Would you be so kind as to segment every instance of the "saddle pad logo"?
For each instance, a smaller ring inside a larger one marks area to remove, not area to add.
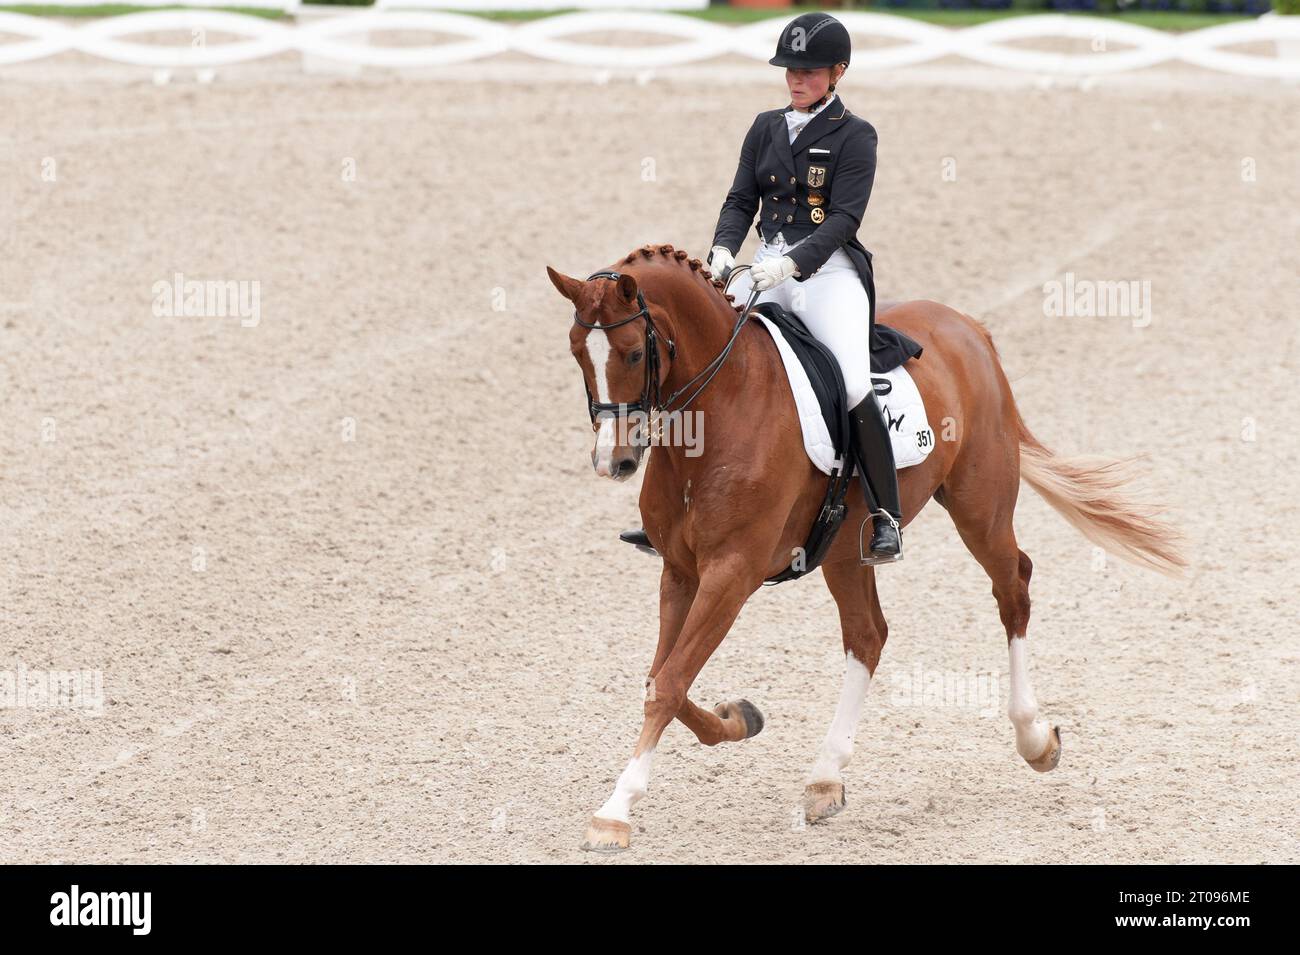
[[[809,165],[808,169],[807,178],[807,185],[812,188],[816,188],[821,187],[824,183],[826,167],[822,166]]]

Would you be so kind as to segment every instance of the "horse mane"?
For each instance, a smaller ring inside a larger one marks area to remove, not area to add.
[[[628,253],[618,264],[628,265],[638,261],[655,260],[669,262],[686,263],[693,272],[720,297],[724,299],[731,311],[740,312],[740,306],[736,305],[734,295],[725,291],[725,284],[721,279],[715,278],[700,259],[691,256],[686,251],[676,249],[670,244],[654,246],[647,244]]]

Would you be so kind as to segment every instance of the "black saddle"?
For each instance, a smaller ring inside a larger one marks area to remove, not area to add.
[[[826,346],[814,337],[802,320],[776,303],[769,302],[755,306],[754,310],[778,327],[806,371],[822,412],[838,459],[844,463],[830,478],[826,497],[803,550],[784,571],[766,580],[765,584],[776,584],[801,577],[819,566],[830,546],[847,510],[843,500],[854,473],[853,430],[850,426],[844,382],[838,361]],[[872,373],[883,374],[922,354],[922,346],[894,328],[873,322],[870,346]]]

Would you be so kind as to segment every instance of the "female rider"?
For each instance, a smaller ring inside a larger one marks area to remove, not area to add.
[[[785,68],[791,106],[758,114],[744,140],[734,181],[721,209],[707,266],[716,275],[727,274],[757,212],[760,243],[751,268],[737,277],[730,289],[738,303],[746,302],[753,288],[761,291],[756,303],[775,302],[797,315],[838,360],[843,376],[868,501],[874,520],[868,564],[901,559],[901,510],[891,442],[871,382],[871,331],[874,320],[874,288],[870,254],[856,237],[872,188],[876,164],[877,133],[869,123],[849,112],[834,90],[850,62],[850,37],[845,27],[829,13],[802,14],[783,29],[771,64]],[[643,530],[621,534],[623,539],[648,548]]]

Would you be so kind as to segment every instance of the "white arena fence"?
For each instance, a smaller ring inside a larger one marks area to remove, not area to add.
[[[704,10],[709,6],[709,0],[394,0],[377,0],[372,9],[427,9],[487,12],[498,10],[521,11],[544,11],[560,8],[636,10]],[[126,6],[151,7],[174,6],[204,8],[221,6],[271,10],[292,14],[304,7],[312,8],[317,5],[305,4],[298,0],[229,0],[225,4],[214,0],[120,0]],[[96,4],[97,0],[30,0],[35,4],[46,7],[83,7]],[[322,10],[345,12],[350,8],[338,6],[318,6]],[[20,7],[21,0],[7,5]]]
[[[779,17],[736,27],[657,11],[588,11],[509,24],[456,13],[405,9],[420,0],[381,0],[382,7],[292,23],[212,10],[146,11],[71,25],[22,14],[0,12],[0,34],[20,37],[0,43],[0,65],[13,65],[73,50],[120,63],[159,68],[213,67],[249,61],[289,51],[354,66],[397,68],[446,66],[513,51],[556,63],[603,69],[653,70],[734,54],[766,63],[785,20]],[[1215,71],[1254,77],[1300,78],[1300,16],[1267,16],[1176,34],[1105,18],[1037,15],[1000,19],[956,31],[905,17],[846,11],[838,15],[855,37],[889,38],[899,43],[858,53],[853,59],[855,70],[896,69],[954,55],[994,67],[1043,74],[1099,75],[1134,70],[1178,60]],[[186,42],[175,46],[129,42],[128,36],[169,31],[234,35],[243,39],[217,44]],[[566,37],[594,32],[666,35],[681,42],[622,46],[573,42]],[[1006,46],[1006,42],[1039,38],[1070,38],[1090,41],[1095,52],[1063,54]],[[464,38],[425,46],[376,46],[366,42],[372,32],[445,34]],[[1269,40],[1287,55],[1259,56],[1221,48]]]

